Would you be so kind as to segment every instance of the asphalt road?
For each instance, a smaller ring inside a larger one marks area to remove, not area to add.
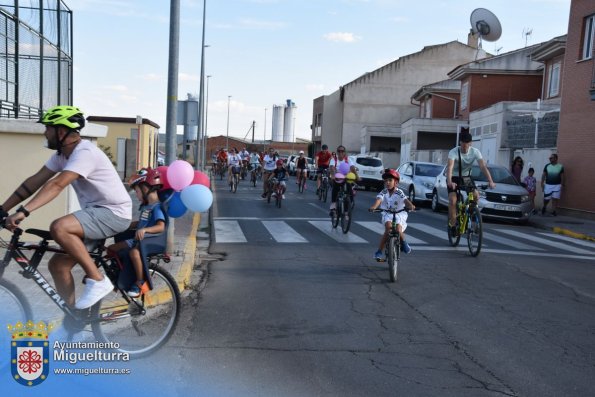
[[[311,189],[300,195],[292,182],[281,210],[259,198],[260,188],[250,188],[244,181],[235,194],[229,193],[224,183],[216,180],[210,254],[201,265],[206,275],[186,302],[184,315],[174,340],[154,356],[143,362],[148,366],[155,362],[168,363],[159,370],[178,394],[241,396],[496,396],[586,396],[595,394],[595,285],[595,244],[568,240],[534,228],[500,223],[484,223],[485,246],[478,258],[470,258],[463,239],[458,250],[448,246],[445,231],[446,213],[434,213],[427,207],[409,215],[408,237],[414,252],[401,258],[398,283],[389,283],[386,265],[372,260],[380,235],[377,231],[379,216],[365,211],[375,198],[372,192],[357,192],[353,229],[347,235],[329,229],[328,204],[319,202]]]

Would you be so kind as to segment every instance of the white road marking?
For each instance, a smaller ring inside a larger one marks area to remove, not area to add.
[[[309,223],[336,241],[342,243],[367,243],[369,242],[360,237],[350,232],[346,234],[343,233],[340,226],[333,230],[331,223],[329,219],[325,221],[309,221]]]
[[[570,246],[567,244],[555,241],[551,239],[525,234],[514,230],[504,229],[496,229],[496,231],[510,235],[516,237],[536,242],[542,244],[546,246],[554,247],[559,249],[572,252],[578,254],[589,255],[593,255],[593,250],[586,250],[572,246]]]
[[[384,226],[379,222],[362,221],[358,221],[357,224],[362,226],[379,234],[384,234]],[[405,232],[406,236],[406,241],[410,244],[416,245],[419,244],[427,244],[427,242],[417,238],[413,237],[407,233],[407,229]]]
[[[304,243],[309,242],[285,222],[281,221],[263,221],[262,223],[276,241],[280,243]]]
[[[215,235],[215,241],[218,243],[246,243],[247,240],[239,225],[238,221],[220,220],[218,221],[214,221]]]

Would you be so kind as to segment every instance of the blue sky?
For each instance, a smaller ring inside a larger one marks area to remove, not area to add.
[[[313,98],[333,93],[341,86],[400,57],[420,50],[425,46],[457,40],[466,43],[471,11],[480,7],[489,9],[499,18],[504,33],[496,43],[484,42],[483,48],[490,53],[510,51],[525,46],[524,30],[533,29],[527,44],[543,42],[567,32],[570,0],[493,0],[489,1],[451,0],[207,0],[206,31],[205,69],[209,79],[208,134],[226,135],[228,98],[230,94],[229,136],[244,137],[255,119],[257,140],[262,138],[266,112],[266,137],[270,140],[272,106],[292,99],[297,107],[295,124],[297,137],[309,138]],[[158,123],[165,133],[170,2],[165,0],[64,0],[74,12],[74,103],[90,115],[134,117],[139,114]],[[181,0],[180,58],[178,98],[184,100],[187,93],[198,94],[199,87],[203,0]]]

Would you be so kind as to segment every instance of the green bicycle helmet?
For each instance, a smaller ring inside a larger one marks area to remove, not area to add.
[[[45,112],[39,122],[45,125],[56,126],[64,126],[73,130],[81,130],[85,125],[85,119],[82,111],[78,107],[59,105],[61,106],[56,106],[49,109]]]

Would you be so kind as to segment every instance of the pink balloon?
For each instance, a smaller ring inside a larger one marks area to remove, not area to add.
[[[161,181],[163,184],[162,190],[172,189],[167,178],[167,176],[168,166],[160,166],[156,168],[159,172]]]
[[[183,160],[177,160],[170,164],[167,173],[167,178],[170,185],[175,191],[180,191],[186,187],[190,185],[194,177],[194,171],[191,165],[187,162]]]
[[[198,184],[206,186],[208,188],[210,188],[210,180],[207,174],[204,173],[200,171],[194,171],[194,178],[191,184],[192,185]]]

